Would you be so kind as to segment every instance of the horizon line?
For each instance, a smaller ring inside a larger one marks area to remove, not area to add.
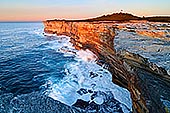
[[[48,20],[54,19],[65,20],[83,20],[93,18],[99,17],[104,15],[108,15],[120,13],[125,14],[132,14],[134,16],[141,17],[139,18],[146,17],[170,17],[170,15],[155,15],[143,16],[139,16],[133,13],[127,12],[113,12],[115,13],[110,13],[102,14],[97,16],[84,18],[73,19],[72,17],[72,19],[68,18],[70,19],[66,18],[68,19],[64,18],[51,18],[40,20],[0,20],[0,23],[8,23],[6,22],[11,23],[18,23],[27,22],[27,23],[32,22],[39,23],[37,22],[42,22]]]
[[[26,23],[32,22],[30,23],[36,22],[34,23],[40,22],[44,22],[41,20],[37,21],[33,20],[13,20],[15,21],[11,20],[7,20],[7,21],[2,20],[2,22],[0,19],[0,23],[20,23],[25,22],[23,23],[28,22]]]

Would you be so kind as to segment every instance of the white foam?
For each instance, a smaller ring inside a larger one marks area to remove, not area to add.
[[[81,50],[76,53],[78,58],[79,58],[85,61],[92,62],[96,61],[97,57],[94,53],[87,49],[85,50]]]
[[[37,29],[33,31],[33,33],[39,35],[40,36],[44,36],[45,34],[46,33],[42,33],[43,31],[43,29]],[[49,35],[50,34],[48,34],[48,35]],[[46,35],[47,35],[47,34],[46,34]]]
[[[78,99],[81,99],[85,101],[90,101],[91,97],[91,94],[87,93],[88,94],[85,94],[81,96],[78,97]]]
[[[54,40],[47,41],[46,44],[47,44],[46,47],[54,50],[57,52],[65,53],[64,54],[64,56],[69,56],[76,55],[74,54],[78,51],[77,50],[76,51],[72,45],[72,43],[70,43],[70,37],[64,36],[55,36],[54,34]]]
[[[57,35],[55,34],[50,34],[43,32],[44,37],[45,36],[50,36],[48,37],[52,36],[56,36],[57,38]]]
[[[95,98],[94,101],[95,103],[101,105],[104,101],[103,97],[101,96],[99,96]]]
[[[111,74],[100,66],[94,63],[87,62],[83,61],[78,61],[77,63],[73,63],[67,64],[65,68],[69,71],[69,72],[61,82],[52,85],[52,89],[49,95],[51,97],[56,100],[58,100],[70,106],[74,104],[75,103],[77,99],[81,99],[85,101],[92,101],[91,98],[92,93],[82,94],[84,95],[80,95],[76,92],[78,91],[82,88],[89,90],[96,91],[101,91],[105,92],[110,91],[113,93],[115,99],[127,106],[130,110],[132,107],[132,102],[130,97],[130,93],[125,89],[118,86],[113,83],[112,82],[112,78]],[[93,101],[98,104],[100,105],[101,104],[104,102],[104,97],[100,96],[96,96]],[[91,72],[95,72],[98,76],[91,78],[90,73]]]
[[[48,43],[47,47],[56,50],[57,52],[61,52],[65,54],[66,55],[70,55],[75,56],[75,61],[68,63],[68,61],[65,65],[65,71],[66,75],[65,76],[61,81],[57,82],[56,81],[57,78],[53,77],[49,78],[49,79],[51,86],[48,90],[47,92],[48,96],[52,98],[70,106],[74,104],[77,100],[77,99],[81,99],[85,101],[92,101],[100,105],[104,102],[105,97],[101,95],[97,95],[93,100],[91,100],[91,97],[93,93],[88,93],[80,95],[78,92],[81,89],[90,90],[93,92],[101,91],[107,93],[108,91],[113,93],[115,99],[124,104],[130,109],[132,108],[132,101],[130,97],[130,93],[125,89],[120,87],[112,82],[112,76],[110,72],[102,67],[102,66],[97,65],[96,62],[97,57],[94,53],[87,49],[85,50],[81,50],[79,51],[74,49],[69,41],[69,37],[59,37],[57,36],[56,40],[48,41]],[[68,52],[72,51],[76,54],[71,54]]]
[[[52,91],[49,95],[49,97],[53,97],[52,98],[61,102],[67,105],[71,105],[74,104],[79,96],[76,92],[76,90],[77,88],[71,85],[73,85],[72,83],[70,86],[70,83],[67,83],[63,82],[59,84],[53,84],[52,89]]]

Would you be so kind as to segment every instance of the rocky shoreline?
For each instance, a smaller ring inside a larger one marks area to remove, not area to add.
[[[136,113],[166,113],[167,107],[162,103],[161,99],[165,100],[170,101],[170,77],[164,69],[155,65],[156,64],[149,63],[147,59],[135,54],[125,51],[115,52],[114,45],[113,41],[115,36],[115,27],[112,22],[85,22],[63,21],[65,20],[59,21],[49,20],[43,22],[45,27],[44,31],[47,33],[61,35],[65,35],[71,37],[71,41],[76,49],[80,50],[81,49],[85,50],[88,49],[94,53],[98,56],[98,64],[101,65],[106,64],[107,68],[112,74],[112,80],[114,83],[127,89],[130,91],[133,102],[133,112]]]

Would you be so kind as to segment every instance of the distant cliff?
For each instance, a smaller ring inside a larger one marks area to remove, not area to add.
[[[170,16],[162,16],[148,17],[141,17],[135,16],[131,14],[127,13],[115,13],[111,14],[105,15],[102,16],[90,19],[86,19],[89,21],[123,21],[138,20],[146,20],[152,22],[170,22]]]
[[[64,21],[75,22],[87,22],[102,21],[116,21],[121,22],[133,20],[146,20],[152,22],[170,22],[170,16],[160,16],[148,17],[144,17],[134,16],[133,14],[125,13],[112,13],[114,14],[103,15],[98,17],[86,19],[80,20],[66,20]],[[52,21],[61,21],[56,19],[54,20],[49,20]]]
[[[93,21],[122,21],[137,20],[141,20],[142,18],[135,16],[131,14],[125,13],[112,13],[114,14],[105,15],[98,17],[90,19],[88,19],[86,20]]]
[[[157,16],[153,17],[147,17],[142,19],[145,19],[151,22],[170,22],[170,16]]]
[[[165,113],[165,107],[161,101],[162,96],[166,100],[170,101],[170,77],[165,70],[151,63],[144,58],[139,55],[134,54],[126,51],[123,51],[116,53],[114,49],[114,45],[113,41],[116,34],[114,28],[113,23],[109,22],[85,22],[77,21],[53,20],[44,21],[45,30],[44,31],[48,33],[60,35],[65,35],[71,37],[71,42],[76,49],[88,49],[95,53],[98,57],[98,64],[103,66],[103,64],[107,65],[108,69],[112,74],[112,81],[117,84],[129,90],[133,101],[133,113]]]

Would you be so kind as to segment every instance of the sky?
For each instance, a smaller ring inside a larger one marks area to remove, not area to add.
[[[170,16],[170,0],[0,0],[0,21],[42,21],[48,19],[52,19],[56,18],[61,19],[81,19],[99,16],[105,14],[111,14],[115,12],[119,12],[122,10],[126,13],[131,13],[138,16],[156,16],[160,15],[165,16]]]

